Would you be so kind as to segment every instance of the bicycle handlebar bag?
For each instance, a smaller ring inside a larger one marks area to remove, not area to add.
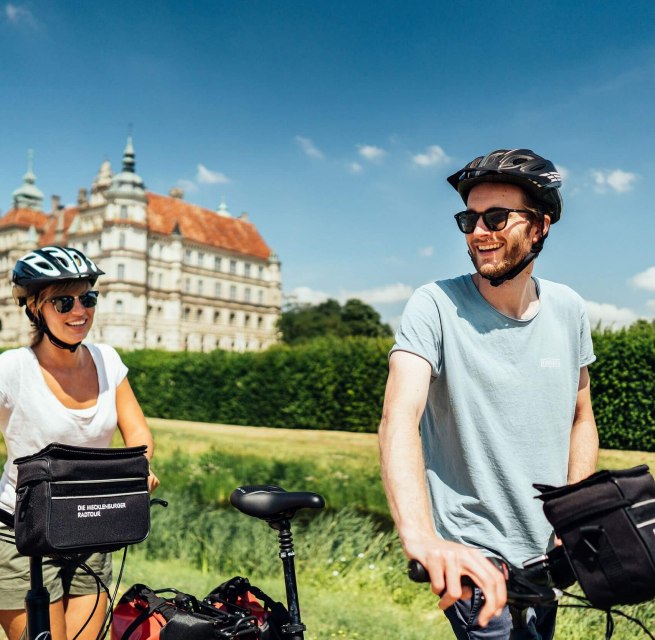
[[[641,465],[630,469],[611,471],[600,471],[580,482],[561,487],[534,484],[535,489],[540,489],[545,515],[562,541],[578,581],[591,604],[604,610],[618,604],[633,604],[647,601],[655,597],[655,482],[646,465]]]
[[[98,552],[108,552],[142,541],[148,536],[150,523],[150,502],[147,481],[149,470],[145,446],[122,448],[92,448],[52,443],[37,453],[14,460],[18,468],[14,522],[16,546],[21,554],[29,556],[68,555]]]

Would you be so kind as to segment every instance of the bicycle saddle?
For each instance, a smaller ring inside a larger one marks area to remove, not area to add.
[[[230,503],[244,514],[264,520],[270,523],[285,519],[291,519],[297,510],[307,508],[320,509],[325,506],[325,500],[319,494],[308,492],[288,492],[280,487],[269,485],[240,486],[233,491],[230,497]]]

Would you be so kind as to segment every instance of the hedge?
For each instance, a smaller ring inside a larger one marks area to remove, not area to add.
[[[607,330],[594,332],[593,337],[597,361],[590,366],[592,400],[601,443],[604,448],[655,451],[655,322],[640,321],[629,328],[614,332]]]
[[[359,431],[375,431],[380,417],[387,369],[387,354],[392,341],[381,338],[320,338],[297,346],[278,345],[258,353],[243,353],[216,351],[206,354],[151,351],[126,352],[121,355],[130,370],[130,382],[146,416],[243,425]]]
[[[320,338],[294,347],[278,345],[260,353],[241,353],[217,351],[208,354],[149,351],[127,352],[122,355],[130,370],[130,380],[146,414],[155,417],[235,424],[295,428],[311,428],[374,432],[379,422],[387,372],[387,354],[392,341],[378,338]],[[655,323],[640,322],[630,328],[615,332],[593,332],[597,362],[590,366],[593,403],[602,447],[655,451]]]

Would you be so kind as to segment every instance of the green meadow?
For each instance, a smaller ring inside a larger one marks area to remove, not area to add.
[[[169,501],[169,508],[153,508],[151,534],[147,541],[129,550],[120,592],[139,581],[155,588],[173,587],[200,596],[234,575],[243,575],[278,600],[286,600],[275,532],[263,522],[240,514],[228,504],[231,491],[241,484],[276,484],[288,490],[310,490],[324,495],[328,507],[320,513],[299,513],[294,520],[294,537],[301,609],[309,640],[344,639],[453,640],[449,627],[428,587],[411,583],[405,575],[406,562],[391,523],[379,477],[377,440],[375,434],[218,425],[149,419],[157,443],[153,468],[163,483],[156,495]],[[604,638],[605,619],[602,613],[576,609],[560,610],[557,640],[592,640]],[[622,468],[645,462],[655,469],[655,453],[630,452],[602,450],[599,468]],[[617,617],[615,640],[632,640],[645,636],[637,627]],[[655,606],[651,604],[624,609],[642,619],[649,629],[655,628]],[[115,576],[119,568],[120,554],[114,554]],[[563,604],[575,602],[565,597]]]
[[[449,628],[427,586],[412,584],[405,576],[405,560],[391,523],[379,477],[377,440],[375,434],[217,425],[150,419],[158,447],[153,467],[163,483],[157,495],[170,500],[169,508],[154,511],[151,539],[130,553],[123,585],[141,580],[153,587],[173,586],[201,596],[221,582],[235,575],[245,575],[276,599],[285,600],[275,532],[264,523],[240,514],[228,505],[230,492],[241,484],[276,484],[288,490],[310,490],[324,495],[328,507],[323,512],[299,514],[294,525],[301,610],[308,629],[308,638],[394,638],[410,640],[452,638]],[[557,639],[584,640],[604,637],[605,616],[599,612],[561,609]],[[598,468],[620,468],[646,463],[655,469],[655,453],[603,450]],[[643,605],[624,609],[643,620],[648,628],[655,628],[655,605]],[[614,638],[624,640],[640,638],[640,629],[618,618]]]

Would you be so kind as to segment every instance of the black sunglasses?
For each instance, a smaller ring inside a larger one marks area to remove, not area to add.
[[[59,313],[67,313],[72,310],[76,299],[79,299],[80,303],[86,308],[94,308],[97,304],[99,292],[96,290],[91,290],[78,296],[64,295],[52,297],[47,301],[53,303],[55,310]]]
[[[455,218],[459,228],[463,233],[468,234],[473,232],[477,224],[478,218],[482,216],[485,226],[491,231],[502,231],[506,226],[510,212],[530,214],[534,215],[533,211],[522,209],[514,209],[494,207],[482,213],[467,210],[455,214]]]

